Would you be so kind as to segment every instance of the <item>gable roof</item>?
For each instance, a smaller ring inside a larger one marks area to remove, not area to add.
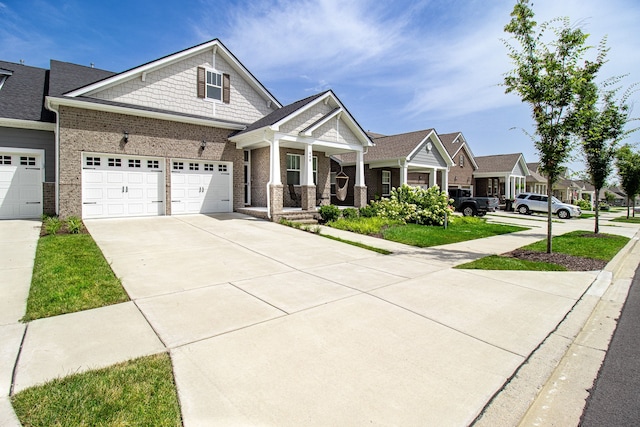
[[[454,162],[456,157],[460,150],[464,149],[474,168],[474,169],[478,169],[478,165],[475,159],[475,157],[461,132],[454,132],[456,133],[440,134],[438,135],[443,145],[447,152]]]
[[[7,119],[53,123],[55,119],[54,115],[50,112],[44,109],[44,98],[47,94],[49,82],[49,71],[45,69],[33,67],[15,63],[0,61],[0,69],[4,70],[3,74],[6,79],[0,90],[0,118]]]
[[[88,85],[115,75],[115,72],[108,71],[55,60],[50,60],[50,76],[49,95],[54,96],[59,96],[65,93]]]
[[[210,50],[216,54],[220,54],[238,73],[244,77],[248,84],[270,101],[277,107],[281,107],[280,103],[226,47],[219,39],[214,39],[209,41],[166,56],[147,63],[105,78],[95,82],[65,93],[66,96],[74,97],[86,95],[114,86],[131,79],[140,77],[144,78],[146,74],[157,69],[162,68],[174,63]]]
[[[518,162],[522,160],[524,162],[523,157],[521,153],[515,153],[511,154],[492,155],[477,157],[475,159],[478,165],[477,173],[508,173],[512,172]],[[526,166],[525,162],[524,166]]]

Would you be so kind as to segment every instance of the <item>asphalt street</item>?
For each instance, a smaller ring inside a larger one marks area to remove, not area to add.
[[[640,298],[640,267],[636,272],[616,330],[613,337],[608,351],[585,408],[580,425],[584,427],[596,426],[621,427],[631,426],[640,424]]]

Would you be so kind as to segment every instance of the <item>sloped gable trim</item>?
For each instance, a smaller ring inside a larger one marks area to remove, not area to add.
[[[454,162],[447,152],[442,143],[436,132],[433,129],[414,149],[407,157],[407,159],[410,163],[416,156],[420,150],[424,149],[429,141],[433,142],[432,150],[436,149],[441,158],[442,158],[447,166],[453,166]]]
[[[300,134],[305,136],[312,137],[313,132],[333,118],[337,116],[342,113],[342,109],[339,107],[337,107],[306,128],[301,131],[300,130]]]

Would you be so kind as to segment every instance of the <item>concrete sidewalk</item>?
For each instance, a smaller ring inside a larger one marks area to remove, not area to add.
[[[89,229],[131,297],[133,302],[30,322],[14,380],[14,392],[71,373],[109,365],[146,354],[170,351],[185,425],[275,424],[280,425],[374,424],[405,425],[469,425],[495,396],[502,394],[512,375],[528,363],[541,343],[547,341],[587,297],[608,286],[607,276],[597,272],[502,272],[455,270],[451,266],[489,254],[506,252],[544,237],[546,224],[529,221],[530,231],[432,248],[418,249],[331,229],[325,232],[395,251],[389,257],[293,229],[235,214],[86,221]],[[553,225],[557,235],[576,228],[589,229],[590,222],[574,220]],[[634,236],[637,227],[616,227],[617,233]],[[617,263],[638,265],[635,253]],[[585,305],[581,326],[592,313]]]
[[[26,327],[20,320],[25,314],[36,248],[41,226],[41,221],[19,220],[0,221],[0,278],[0,334],[0,426],[20,426],[13,410],[9,399],[14,369]]]

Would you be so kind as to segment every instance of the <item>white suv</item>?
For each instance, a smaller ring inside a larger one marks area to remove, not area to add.
[[[520,193],[516,198],[514,206],[514,209],[521,214],[530,214],[533,212],[541,212],[546,213],[548,208],[548,196],[534,193]],[[557,215],[560,219],[567,219],[573,217],[579,217],[581,214],[581,209],[577,206],[563,203],[556,198],[552,196],[552,213]]]

